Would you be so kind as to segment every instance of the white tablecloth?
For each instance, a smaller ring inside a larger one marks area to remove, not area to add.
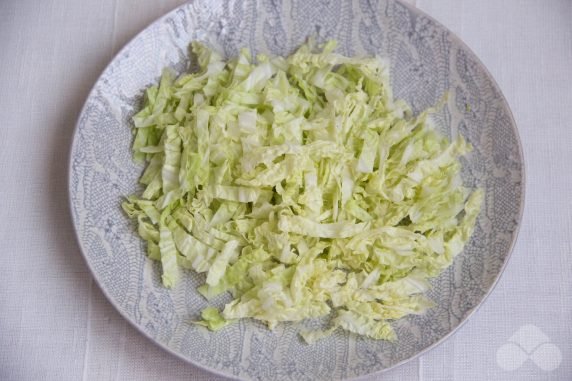
[[[217,380],[221,379],[172,357],[147,340],[118,315],[93,282],[76,244],[67,206],[67,158],[76,118],[92,84],[118,49],[154,19],[178,5],[182,0],[94,0],[90,1],[54,0],[1,0],[0,5],[0,244],[2,252],[0,266],[0,380]],[[572,0],[409,0],[455,32],[476,52],[498,81],[513,110],[523,142],[527,169],[526,208],[519,239],[508,267],[496,289],[476,315],[450,340],[424,355],[376,379],[432,381],[447,380],[572,380]]]

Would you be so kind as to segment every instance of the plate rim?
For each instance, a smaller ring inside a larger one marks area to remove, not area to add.
[[[449,39],[460,47],[482,68],[494,91],[498,93],[500,101],[508,112],[510,127],[514,131],[521,167],[521,197],[513,236],[502,265],[489,287],[476,306],[466,313],[462,320],[446,334],[433,343],[422,349],[412,356],[402,360],[388,367],[365,374],[344,379],[348,381],[357,381],[366,377],[377,376],[401,366],[428,353],[445,342],[462,329],[466,324],[486,302],[498,284],[507,267],[513,254],[520,231],[524,214],[526,194],[526,162],[522,142],[516,121],[509,103],[496,80],[487,67],[473,50],[458,36],[441,22],[417,7],[402,0],[386,0],[397,3],[405,7],[410,11],[426,18],[447,32]],[[186,8],[196,1],[190,0],[179,5],[163,14],[148,24],[127,41],[108,62],[91,87],[75,122],[72,140],[68,153],[67,179],[68,209],[72,221],[74,236],[80,250],[79,250],[90,272],[91,281],[95,282],[107,300],[121,316],[126,321],[147,339],[166,352],[197,368],[227,379],[236,380],[248,380],[200,363],[191,358],[186,357],[153,337],[123,311],[99,280],[93,267],[86,254],[83,243],[79,235],[79,225],[74,212],[75,208],[72,195],[73,161],[76,153],[81,119],[85,113],[89,100],[95,93],[97,85],[113,63],[142,35],[152,27],[159,24],[182,9]],[[215,0],[219,2],[225,0]]]

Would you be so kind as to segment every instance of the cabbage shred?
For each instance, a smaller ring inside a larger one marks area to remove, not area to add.
[[[429,288],[429,280],[449,266],[471,236],[484,197],[481,190],[470,191],[461,184],[459,157],[472,149],[461,136],[451,142],[434,130],[428,119],[429,109],[415,117],[405,102],[393,99],[386,66],[379,58],[350,58],[334,53],[335,42],[328,42],[320,49],[310,41],[287,58],[258,55],[255,61],[246,49],[230,61],[196,41],[191,45],[201,70],[175,78],[173,71],[165,70],[158,86],[148,87],[144,108],[134,116],[134,158],[147,164],[139,182],[146,187],[140,196],[129,196],[122,206],[126,213],[137,221],[139,236],[147,242],[147,256],[162,263],[162,284],[173,288],[181,277],[183,268],[206,274],[206,282],[198,291],[208,299],[229,291],[234,299],[220,311],[211,307],[203,311],[200,323],[216,331],[235,319],[252,318],[265,322],[271,329],[278,323],[330,316],[331,328],[324,330],[303,330],[300,335],[309,343],[331,334],[338,328],[376,339],[395,340],[390,322],[407,315],[421,313],[433,304],[422,294]]]

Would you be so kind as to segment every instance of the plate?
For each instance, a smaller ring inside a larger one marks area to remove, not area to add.
[[[70,157],[69,191],[72,214],[79,244],[94,277],[109,300],[126,319],[157,344],[186,361],[215,373],[241,379],[285,380],[331,380],[352,378],[386,370],[413,358],[446,339],[473,313],[491,291],[503,270],[515,241],[523,209],[524,187],[523,155],[516,126],[506,101],[489,73],[472,52],[452,33],[425,14],[398,1],[250,0],[197,0],[173,10],[140,33],[114,58],[94,86],[79,117]],[[311,346],[302,343],[293,326],[284,323],[272,332],[255,321],[242,321],[214,334],[190,323],[208,303],[194,289],[203,282],[202,277],[190,272],[173,291],[161,286],[159,266],[145,257],[143,243],[120,208],[122,197],[139,191],[138,180],[143,167],[133,162],[130,148],[132,141],[130,118],[141,105],[144,88],[157,82],[163,67],[171,67],[179,73],[188,69],[188,46],[191,41],[200,40],[228,56],[235,56],[241,47],[275,55],[287,55],[309,36],[315,36],[320,40],[337,39],[340,53],[350,56],[375,54],[389,59],[395,96],[406,100],[416,112],[438,103],[445,93],[449,94],[445,107],[433,117],[437,129],[451,137],[461,134],[474,146],[474,151],[463,160],[463,179],[467,187],[484,187],[486,198],[472,238],[450,268],[435,280],[429,295],[438,305],[423,315],[404,318],[393,323],[399,340],[395,343],[367,339],[340,332]]]

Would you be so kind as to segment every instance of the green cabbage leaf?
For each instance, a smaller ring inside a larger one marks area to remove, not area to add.
[[[482,189],[470,190],[462,185],[460,157],[471,152],[471,146],[460,135],[451,140],[437,132],[431,121],[432,108],[415,116],[405,102],[393,98],[386,64],[378,58],[351,58],[335,53],[335,41],[320,47],[311,40],[287,58],[260,55],[255,58],[246,50],[226,62],[221,55],[198,42],[191,44],[200,70],[177,77],[171,70],[165,70],[157,86],[146,89],[144,106],[134,117],[133,159],[146,164],[140,179],[142,194],[128,196],[122,204],[125,213],[136,221],[138,234],[147,244],[147,257],[160,262],[164,287],[175,288],[187,269],[207,276],[204,284],[197,291],[208,300],[228,291],[233,298],[221,311],[211,306],[202,311],[200,324],[215,331],[238,319],[251,318],[263,321],[271,328],[282,322],[302,322],[308,319],[329,317],[329,329],[300,329],[301,335],[309,344],[340,329],[375,339],[396,340],[391,322],[411,314],[421,314],[434,304],[423,294],[430,288],[429,280],[448,268],[470,239],[484,198]]]

